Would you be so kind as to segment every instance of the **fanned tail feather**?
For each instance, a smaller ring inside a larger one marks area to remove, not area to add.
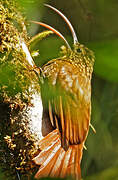
[[[80,165],[82,156],[83,144],[74,145],[70,145],[67,151],[64,150],[61,146],[61,142],[59,133],[58,129],[56,129],[43,138],[39,143],[39,147],[41,151],[37,156],[33,159],[34,163],[40,166],[38,171],[35,176],[36,179],[38,179],[42,177],[59,177],[63,178],[70,175],[78,180],[82,179],[81,178],[81,172]]]

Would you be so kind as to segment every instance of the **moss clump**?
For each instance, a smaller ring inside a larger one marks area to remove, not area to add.
[[[21,93],[22,99],[25,91],[25,94],[29,92],[29,86],[33,78],[35,82],[36,77],[34,73],[31,71],[31,67],[26,60],[26,58],[21,46],[21,40],[25,42],[26,44],[28,43],[28,39],[26,29],[25,23],[24,19],[18,10],[15,1],[9,0],[10,1],[4,0],[0,1],[0,78],[0,92],[1,96],[6,98],[11,97],[9,98],[14,97],[19,93]]]

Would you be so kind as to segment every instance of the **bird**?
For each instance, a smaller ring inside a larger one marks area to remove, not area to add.
[[[64,36],[58,31],[52,27],[46,24],[41,22],[34,21],[32,22],[43,26],[51,30],[63,39],[65,43],[65,46],[62,46],[62,51],[64,55],[61,57],[50,60],[45,64],[41,67],[41,71],[40,76],[44,79],[40,83],[41,91],[41,95],[43,107],[43,115],[42,128],[43,138],[39,142],[38,146],[39,150],[35,157],[33,157],[33,161],[39,168],[35,175],[35,178],[38,179],[42,177],[57,177],[64,178],[68,176],[71,176],[77,180],[81,180],[81,162],[83,151],[90,126],[92,127],[90,120],[91,118],[91,81],[93,69],[94,61],[94,53],[78,41],[75,31],[72,25],[65,15],[60,11],[51,5],[45,4],[45,5],[53,10],[61,16],[67,24],[72,34],[73,40],[73,47],[71,48]]]

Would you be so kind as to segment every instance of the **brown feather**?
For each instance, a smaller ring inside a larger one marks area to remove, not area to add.
[[[58,139],[56,138],[59,137],[59,133],[57,129],[56,129],[50,133],[41,140],[40,140],[39,144],[39,148],[42,150],[49,147],[52,142],[56,140],[54,139]]]
[[[62,129],[62,133],[64,133],[65,128],[64,123],[64,117],[63,110],[62,101],[62,97],[60,95],[60,116]]]
[[[65,147],[66,149],[65,135],[65,128],[64,115],[62,102],[62,98],[61,95],[59,99],[60,111],[60,118],[61,122],[62,134],[61,140],[62,142],[62,147]]]
[[[79,138],[81,143],[83,140],[83,135],[84,131],[83,133],[82,123],[79,123],[79,131],[78,129],[79,133]]]
[[[55,112],[57,115],[57,109],[56,100],[55,98],[54,103]]]
[[[72,174],[70,175],[74,175],[74,169],[75,155],[75,149],[73,145],[73,147],[71,146],[69,147],[72,149],[69,162],[67,172],[68,175]]]
[[[38,179],[41,177],[48,177],[52,168],[54,165],[56,160],[59,155],[60,151],[59,150],[61,146],[59,145],[61,144],[57,145],[55,149],[54,148],[54,152],[53,150],[51,154],[41,166],[39,169],[40,170],[36,173],[35,178],[39,178]]]
[[[68,151],[66,151],[63,161],[61,166],[63,166],[61,168],[60,177],[63,178],[65,177],[67,170],[70,158],[70,157],[72,150],[73,149],[69,148]]]
[[[52,177],[56,177],[54,176],[58,177],[60,173],[61,169],[61,164],[65,154],[66,153],[63,148],[60,148],[60,152],[59,156],[58,156],[53,168],[52,169],[50,175]]]
[[[59,129],[58,121],[56,115],[54,116],[55,118],[56,128]]]
[[[69,132],[70,134],[69,130],[70,126],[69,128],[70,122],[69,124],[70,119],[69,108],[67,104],[67,114],[65,118],[66,118],[66,138],[68,142],[69,145],[69,137],[70,135]]]
[[[49,99],[49,115],[52,126],[54,127],[53,117],[52,113],[52,109],[51,104]]]
[[[77,137],[76,128],[76,124],[74,124],[73,127],[73,134],[74,134],[73,138],[75,145],[77,143],[76,139]]]
[[[79,146],[76,146],[76,153],[75,166],[75,176],[76,180],[81,179],[81,175],[80,164],[80,158],[82,158],[78,156],[80,156],[80,153]]]
[[[55,138],[55,141],[47,148],[46,148],[39,153],[40,154],[36,156],[33,160],[37,165],[39,165],[43,164],[46,160],[51,154],[52,152],[55,148],[60,142],[59,143],[59,139],[58,136],[56,140]]]
[[[41,167],[46,166],[47,166],[47,165],[52,159],[55,155],[55,153],[56,155],[58,151],[61,146],[59,139],[56,144],[53,145],[50,156],[49,155],[45,162],[41,165]]]
[[[75,171],[75,167],[76,155],[76,149],[74,145],[72,148],[72,158],[70,162],[70,164],[71,176],[72,174],[74,178],[75,173],[74,175]]]
[[[71,143],[73,143],[73,133],[72,129],[73,131],[72,124],[71,115],[70,110],[70,106],[68,104],[68,110],[69,124],[69,134],[70,138],[69,138]]]

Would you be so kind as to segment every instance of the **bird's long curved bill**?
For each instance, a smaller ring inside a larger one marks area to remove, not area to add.
[[[32,21],[30,21],[36,24],[38,24],[52,31],[62,39],[63,39],[69,49],[71,49],[71,48],[64,36],[58,31],[49,25],[46,24],[42,22]]]
[[[71,31],[73,38],[74,44],[78,43],[78,40],[74,29],[72,25],[65,15],[57,9],[54,7],[50,5],[46,4],[44,4],[45,6],[50,8],[60,15],[64,20],[67,24],[69,28]]]

